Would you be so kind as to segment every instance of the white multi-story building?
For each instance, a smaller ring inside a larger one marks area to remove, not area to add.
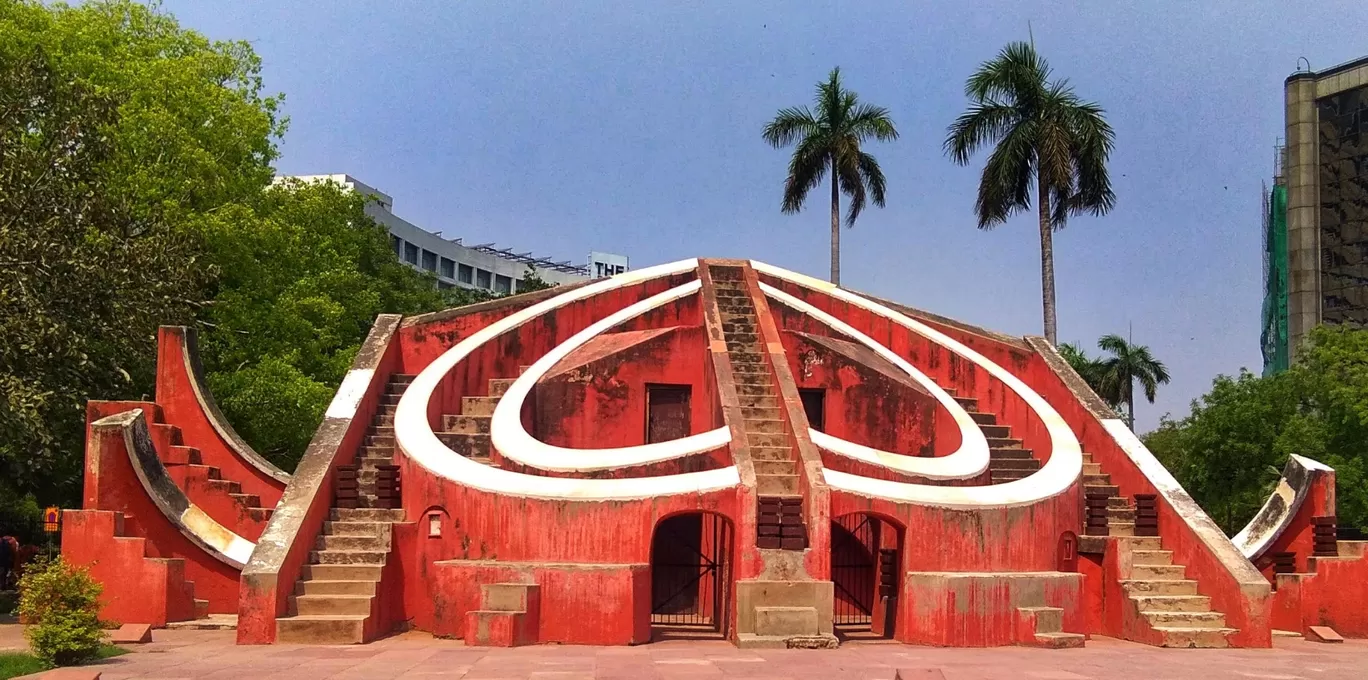
[[[392,197],[345,174],[290,176],[289,178],[304,181],[331,181],[373,198],[367,203],[366,214],[389,230],[391,244],[399,260],[419,270],[434,274],[440,288],[461,287],[483,289],[499,294],[515,293],[519,282],[531,267],[536,276],[551,284],[571,283],[625,272],[628,267],[628,257],[591,251],[588,263],[580,264],[535,257],[529,252],[516,253],[510,248],[498,248],[492,243],[465,245],[460,238],[448,239],[412,224],[394,214]]]

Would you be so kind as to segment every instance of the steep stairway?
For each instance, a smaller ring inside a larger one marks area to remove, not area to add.
[[[999,484],[1024,478],[1041,469],[1041,462],[1033,456],[1032,450],[1023,448],[1022,439],[1011,437],[1011,426],[998,424],[996,414],[979,411],[979,404],[977,398],[957,396],[955,388],[942,388],[953,397],[966,411],[983,432],[989,446],[990,458],[989,468],[990,476],[990,484]]]
[[[406,374],[392,374],[388,381],[356,462],[357,505],[362,508],[398,508],[397,469],[393,460],[395,448],[394,429],[394,419],[398,403],[414,376]],[[390,480],[390,484],[379,484],[382,479]]]
[[[184,445],[180,428],[166,423],[150,423],[149,431],[155,449],[168,473],[189,499],[222,525],[231,529],[246,539],[256,541],[275,510],[264,507],[259,495],[243,493],[240,482],[224,479],[219,468],[203,464],[200,452],[197,448]]]
[[[1237,631],[1226,627],[1224,614],[1211,611],[1209,597],[1199,595],[1197,581],[1186,579],[1186,566],[1172,564],[1172,551],[1163,550],[1161,537],[1124,537],[1133,553],[1130,574],[1125,574],[1121,584],[1135,613],[1158,635],[1153,640],[1141,639],[1165,647],[1204,648],[1224,648],[1229,646],[1228,636]]]
[[[488,380],[488,396],[470,396],[462,398],[462,412],[458,414],[447,414],[442,416],[442,430],[436,434],[442,442],[455,452],[476,462],[497,467],[502,467],[493,460],[490,430],[493,412],[499,401],[517,378],[495,378]],[[529,367],[520,366],[520,374]]]
[[[1117,486],[1111,484],[1110,475],[1103,473],[1100,464],[1096,463],[1090,453],[1083,452],[1083,480],[1085,496],[1096,494],[1106,494],[1108,498],[1107,510],[1108,518],[1108,534],[1114,536],[1134,536],[1135,522],[1135,510],[1129,499],[1121,495]]]
[[[404,511],[400,509],[358,508],[334,508],[317,541],[289,603],[288,616],[277,618],[277,643],[356,644],[367,642],[386,632],[380,629],[377,614],[377,596],[384,568],[391,550],[392,524],[404,521]]]

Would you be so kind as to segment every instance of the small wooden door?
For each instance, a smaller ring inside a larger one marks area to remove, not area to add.
[[[683,438],[689,435],[691,415],[690,404],[691,390],[689,386],[675,386],[655,385],[647,387],[647,425],[646,440],[648,444]]]
[[[809,425],[813,429],[824,433],[824,403],[825,389],[799,389],[800,396]]]

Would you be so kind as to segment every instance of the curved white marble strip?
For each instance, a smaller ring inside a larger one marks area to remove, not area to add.
[[[902,455],[854,443],[810,428],[809,432],[814,445],[838,455],[911,475],[940,480],[963,479],[981,475],[988,467],[990,460],[989,448],[982,430],[962,406],[931,379],[904,359],[863,333],[816,307],[762,282],[759,287],[769,297],[826,325],[831,328],[856,340],[902,370],[932,395],[940,405],[950,413],[961,434],[961,445],[957,450],[943,457],[925,458]]]
[[[565,472],[588,472],[644,465],[698,454],[725,447],[731,440],[729,428],[724,427],[678,439],[650,444],[600,449],[580,449],[555,446],[538,440],[525,430],[521,417],[523,406],[533,387],[554,365],[591,339],[625,322],[663,305],[696,294],[701,287],[701,281],[695,280],[629,306],[587,327],[536,361],[512,384],[496,406],[491,423],[491,440],[501,455],[515,462],[541,470]]]
[[[812,290],[823,293],[888,319],[974,363],[1015,392],[1044,423],[1051,442],[1051,456],[1042,468],[1028,477],[1002,484],[976,487],[944,487],[879,480],[830,470],[824,470],[825,480],[833,488],[869,497],[901,502],[957,508],[1008,507],[1032,504],[1063,493],[1077,482],[1082,472],[1082,457],[1080,445],[1065,421],[1042,397],[1005,369],[963,344],[911,318],[826,282],[756,261],[750,261],[755,270]]]
[[[420,372],[406,390],[396,410],[395,424],[396,442],[407,457],[436,476],[483,491],[516,496],[568,500],[627,500],[688,493],[700,493],[735,487],[741,483],[736,466],[712,470],[659,477],[620,479],[580,479],[533,476],[487,466],[466,458],[447,448],[437,437],[428,419],[428,407],[435,391],[444,377],[473,351],[487,342],[540,316],[569,304],[601,293],[663,277],[697,270],[698,260],[691,259],[629,272],[592,283],[527,307],[481,329],[449,349]]]
[[[1231,540],[1246,558],[1252,561],[1261,556],[1286,529],[1311,491],[1314,479],[1321,474],[1332,473],[1333,469],[1319,462],[1293,453],[1286,464],[1279,482],[1256,516]]]

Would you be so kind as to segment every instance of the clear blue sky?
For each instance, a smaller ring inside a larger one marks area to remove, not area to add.
[[[267,89],[285,93],[290,124],[278,170],[287,174],[347,173],[394,196],[396,213],[429,230],[582,262],[591,248],[629,254],[635,267],[693,256],[749,257],[825,277],[829,230],[822,194],[796,217],[778,212],[787,155],[761,143],[760,129],[779,107],[809,103],[815,83],[837,64],[863,99],[890,108],[902,138],[873,148],[889,180],[888,208],[868,211],[843,237],[843,284],[1013,334],[1040,333],[1039,250],[1033,216],[1020,216],[992,233],[976,230],[972,207],[980,164],[957,168],[940,152],[945,128],[964,107],[963,82],[976,65],[1032,28],[1036,45],[1081,96],[1103,104],[1119,140],[1110,165],[1119,205],[1110,216],[1075,219],[1055,240],[1061,340],[1091,345],[1103,333],[1133,333],[1169,366],[1174,381],[1138,411],[1139,430],[1150,429],[1164,412],[1182,415],[1216,374],[1260,367],[1260,185],[1274,170],[1274,144],[1283,134],[1283,81],[1304,55],[1317,70],[1367,54],[1368,3],[1357,0],[1317,0],[1300,16],[1286,2],[892,2],[393,2],[205,2],[172,0],[162,5],[187,25],[215,38],[248,39],[263,58]]]

